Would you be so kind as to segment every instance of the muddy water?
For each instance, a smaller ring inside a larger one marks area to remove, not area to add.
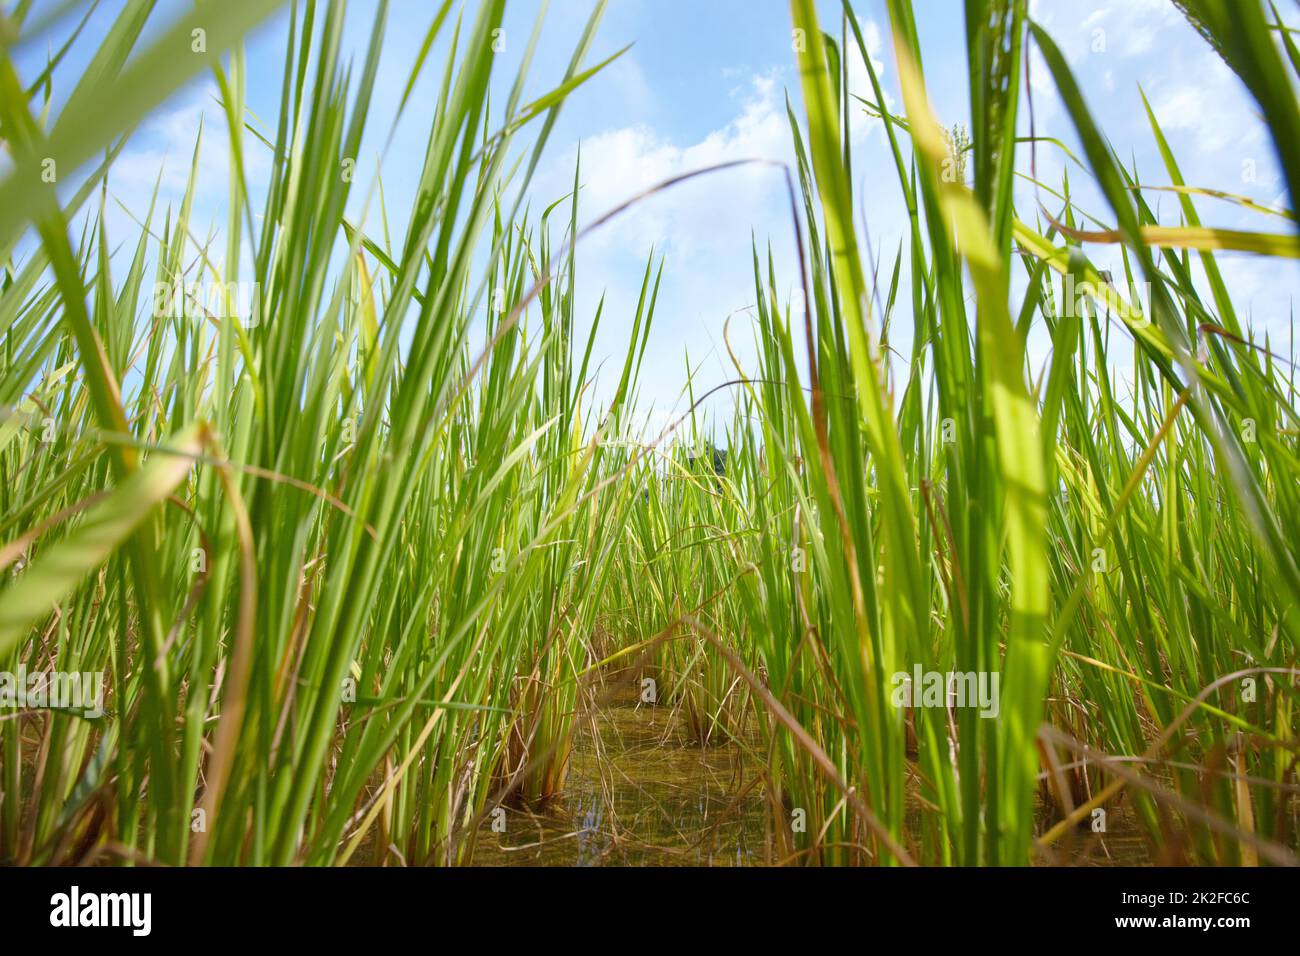
[[[707,748],[685,741],[677,715],[669,708],[642,705],[631,693],[585,713],[579,721],[564,793],[538,811],[509,809],[503,834],[484,821],[473,859],[474,866],[707,866],[764,865],[770,861],[756,736]],[[1050,860],[1035,860],[1038,865],[1104,866],[1149,864],[1152,858],[1127,806],[1111,809],[1106,835],[1082,830],[1066,836]],[[1044,810],[1039,832],[1051,825]]]
[[[765,820],[761,786],[755,780],[762,767],[748,740],[703,748],[684,741],[675,714],[668,708],[643,705],[630,695],[591,711],[579,723],[564,793],[541,811],[509,810],[504,833],[492,832],[490,822],[483,825],[474,857],[474,865],[589,866],[714,866],[762,864],[765,860]]]

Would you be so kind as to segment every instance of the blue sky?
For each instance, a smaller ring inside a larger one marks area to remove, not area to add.
[[[783,98],[800,101],[785,0],[611,0],[589,60],[594,63],[631,42],[632,50],[568,101],[531,189],[536,208],[568,192],[579,143],[583,161],[581,216],[585,222],[658,180],[711,163],[753,156],[788,161],[792,151]],[[747,309],[754,303],[749,237],[771,242],[784,292],[794,287],[793,247],[782,178],[776,170],[746,169],[711,177],[654,197],[591,237],[578,250],[579,311],[588,321],[603,292],[607,306],[595,354],[612,357],[611,378],[624,348],[650,248],[667,259],[658,310],[643,370],[642,405],[664,412],[675,403],[685,378],[685,355],[699,368],[696,392],[735,376],[723,342],[724,323],[731,317],[731,343],[751,371],[754,351]],[[1289,205],[1269,138],[1243,88],[1167,0],[1031,0],[1032,14],[1061,44],[1106,134],[1151,185],[1168,183],[1141,106],[1139,86],[1146,91],[1190,183],[1244,194],[1265,205]],[[111,193],[141,215],[162,166],[164,201],[179,202],[200,116],[205,118],[205,146],[195,222],[219,229],[224,221],[226,139],[211,79],[202,76],[140,127],[110,177]],[[888,273],[905,224],[893,168],[879,123],[862,116],[854,126],[857,225]],[[932,107],[945,125],[967,120],[962,0],[920,0],[915,4]],[[376,100],[357,172],[362,181],[372,176],[395,106],[436,5],[426,0],[393,0]],[[1225,254],[1220,261],[1243,316],[1275,336],[1274,351],[1291,352],[1291,302],[1300,287],[1300,266]],[[397,236],[423,154],[441,45],[429,64],[381,165],[388,209]],[[527,92],[539,94],[559,80],[593,4],[588,0],[552,0]],[[275,120],[287,17],[281,14],[249,43],[250,107],[270,126]],[[900,101],[883,0],[859,0],[853,5],[889,94]],[[511,0],[494,102],[502,103],[538,9],[537,0]],[[1072,127],[1037,56],[1030,70],[1038,132],[1075,144]],[[1283,223],[1202,198],[1197,204],[1207,225],[1281,230]],[[375,3],[355,1],[348,6],[348,40],[359,62],[373,22]],[[1110,219],[1082,169],[1070,168],[1071,184],[1084,209]],[[1038,156],[1041,178],[1059,184],[1064,156],[1047,147]],[[84,43],[57,83],[66,94],[91,45]],[[105,1],[89,34],[93,40],[115,16],[123,3]],[[840,4],[821,0],[823,27],[838,35]],[[850,90],[870,96],[865,71],[851,58]],[[1022,218],[1033,218],[1034,190],[1022,182],[1017,201]],[[895,346],[906,350],[910,315],[897,315]],[[1178,223],[1176,198],[1167,194],[1158,207],[1167,223]],[[1041,333],[1031,341],[1031,362],[1042,362],[1047,345]],[[125,239],[131,220],[115,213],[109,229]],[[1108,250],[1091,249],[1103,267],[1114,261]],[[27,78],[41,67],[34,57],[23,66]],[[1028,153],[1022,148],[1018,167],[1028,172]],[[725,414],[727,401],[720,397],[713,411]],[[1125,348],[1115,356],[1122,372]]]

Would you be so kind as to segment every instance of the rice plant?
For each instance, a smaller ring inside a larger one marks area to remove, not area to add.
[[[634,313],[578,315],[579,244],[620,210],[583,209],[581,159],[570,192],[535,203],[530,184],[566,99],[610,64],[588,56],[606,5],[596,2],[564,72],[524,99],[544,4],[517,76],[504,76],[493,54],[506,0],[432,5],[397,113],[427,125],[414,206],[392,217],[379,173],[360,156],[391,11],[382,0],[361,63],[342,57],[345,5],[232,0],[165,21],[150,0],[129,0],[101,39],[88,67],[50,116],[64,45],[39,77],[20,77],[15,51],[43,43],[57,16],[17,2],[0,23],[0,132],[10,164],[0,187],[0,403],[0,670],[31,675],[46,696],[0,714],[0,861],[17,864],[468,865],[499,811],[542,813],[563,799],[582,720],[621,693],[674,715],[674,746],[741,748],[755,760],[770,834],[762,861],[788,865],[995,865],[1063,862],[1109,812],[1127,817],[1153,862],[1283,866],[1297,863],[1297,654],[1300,638],[1300,497],[1295,364],[1242,322],[1217,254],[1296,259],[1296,216],[1186,181],[1153,111],[1147,116],[1170,186],[1145,185],[1098,125],[1063,54],[1021,0],[970,0],[964,5],[970,115],[938,121],[927,97],[921,41],[911,0],[886,0],[902,102],[887,98],[851,2],[843,0],[838,38],[823,30],[815,0],[790,0],[797,79],[788,116],[796,167],[786,171],[799,274],[781,275],[763,239],[735,252],[753,265],[755,316],[756,368],[734,357],[734,414],[713,414],[686,361],[683,412],[662,430],[645,429],[638,385],[667,265],[650,249]],[[131,133],[168,95],[204,70],[215,79],[229,143],[225,226],[217,243],[193,221],[200,144],[178,209],[151,203],[129,236],[110,231],[106,179]],[[1253,1],[1187,0],[1178,6],[1255,99],[1293,196],[1300,179],[1300,55],[1278,12]],[[864,113],[884,131],[910,227],[893,262],[874,263],[857,206],[851,123]],[[1107,208],[1082,209],[1069,183],[1039,180],[1036,155],[1065,145],[1021,130],[1033,107],[1022,84],[1031,49],[1040,52],[1083,149],[1075,165],[1098,186]],[[248,109],[245,36],[278,10],[288,21],[278,113],[268,127]],[[595,330],[613,320],[627,332],[610,391],[596,393]],[[60,674],[104,674],[97,707],[60,706],[51,694]],[[1260,218],[1251,232],[1203,227],[1198,207],[1234,201]],[[1031,366],[1026,341],[1035,329],[1051,336],[1047,366]],[[1157,218],[1152,189],[1176,194],[1178,225]],[[910,354],[891,362],[890,330],[910,325]],[[848,88],[852,53],[866,64],[870,89]],[[437,80],[435,103],[410,97],[422,74]],[[1036,208],[1016,207],[1016,179],[1032,183]],[[1095,264],[1113,246],[1122,254],[1122,276]],[[1120,352],[1133,364],[1131,388],[1113,372]],[[270,169],[264,184],[249,182],[252,153]]]

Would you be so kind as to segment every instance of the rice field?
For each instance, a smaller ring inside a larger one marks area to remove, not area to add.
[[[674,267],[649,248],[634,311],[579,312],[579,252],[590,233],[686,181],[734,175],[738,162],[691,170],[609,210],[584,207],[582,184],[602,173],[576,164],[569,193],[539,198],[529,189],[567,99],[605,80],[614,61],[591,56],[606,4],[597,0],[561,75],[529,74],[533,37],[516,76],[495,63],[506,0],[391,8],[382,0],[362,57],[343,57],[344,3],[226,0],[165,15],[149,0],[127,0],[106,33],[87,33],[88,4],[14,2],[0,19],[0,574],[0,862],[13,865],[370,866],[560,865],[993,866],[1126,864],[1288,866],[1300,862],[1300,439],[1293,342],[1257,334],[1219,263],[1242,255],[1269,262],[1297,290],[1295,212],[1237,195],[1232,184],[1187,183],[1154,110],[1143,118],[1165,166],[1158,180],[1140,179],[1027,0],[969,0],[961,5],[971,90],[968,116],[935,117],[912,0],[887,0],[886,49],[898,96],[885,91],[852,2],[774,4],[773,23],[790,34],[789,165],[755,156],[788,189],[789,231],[733,251],[753,274],[752,307],[726,333],[758,344],[719,390],[681,372],[686,402],[663,428],[646,429],[644,358],[658,348],[656,305]],[[225,219],[213,233],[191,217],[202,170],[197,135],[183,200],[132,210],[133,231],[111,231],[106,180],[133,131],[187,82],[214,79],[227,139]],[[1252,99],[1292,198],[1300,185],[1300,40],[1273,3],[1184,0],[1176,5]],[[358,159],[392,17],[424,39],[396,111],[425,129],[412,209],[389,209],[382,174]],[[869,187],[902,198],[909,228],[897,250],[869,244],[851,124],[875,125],[897,175]],[[245,41],[273,15],[288,18],[276,115],[253,115]],[[1078,147],[1033,132],[1029,57],[1039,55]],[[38,76],[17,63],[65,21],[76,28]],[[1228,203],[1251,218],[1248,230],[1202,225],[1202,213]],[[1039,180],[1038,156],[1066,151],[1070,176]],[[598,329],[618,329],[623,351],[607,359],[593,347]],[[1087,208],[1071,196],[1086,179],[1105,203]],[[797,248],[793,274],[770,253],[777,241]],[[84,72],[61,62],[72,47],[94,51]],[[867,85],[849,89],[849,59],[866,64]],[[1029,360],[1031,335],[1051,343],[1045,364]],[[436,100],[410,95],[419,77],[433,77]]]

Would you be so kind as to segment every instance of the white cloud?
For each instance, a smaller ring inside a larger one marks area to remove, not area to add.
[[[578,249],[578,313],[580,324],[589,321],[603,292],[607,299],[592,364],[608,356],[598,396],[606,398],[626,346],[650,247],[667,260],[642,377],[642,410],[671,408],[686,380],[685,355],[700,370],[695,393],[735,376],[722,334],[730,315],[730,342],[753,373],[753,338],[745,311],[755,300],[750,238],[756,239],[762,257],[770,236],[780,281],[794,283],[793,248],[784,176],[777,169],[754,164],[717,172],[649,196],[584,240]],[[587,223],[668,178],[742,158],[794,162],[780,70],[751,75],[735,92],[735,113],[728,122],[691,142],[679,142],[644,124],[609,129],[581,142],[580,222]],[[551,201],[570,190],[578,144],[546,162],[531,190],[537,204]],[[721,394],[708,403],[716,414],[729,406],[729,394]]]
[[[1031,17],[1047,29],[1074,69],[1096,65],[1096,61],[1117,54],[1127,59],[1150,53],[1159,45],[1166,27],[1181,22],[1182,16],[1170,0],[1098,0],[1084,5],[1075,0],[1035,0],[1030,7]]]
[[[734,119],[693,143],[677,144],[645,124],[609,130],[581,142],[582,219],[589,221],[670,177],[722,163],[753,158],[788,161],[791,155],[790,136],[775,72],[753,76]],[[652,244],[670,244],[682,253],[694,254],[709,246],[709,237],[721,221],[737,217],[738,211],[762,206],[779,182],[779,173],[759,166],[733,169],[690,182],[648,198],[621,216],[616,227],[611,225],[586,241],[593,247],[615,242],[647,248]],[[578,151],[576,146],[550,162],[533,190],[544,199],[566,193]]]
[[[875,102],[876,98],[861,50],[853,37],[848,44],[847,63],[848,85],[850,96],[857,95],[870,102]],[[884,85],[885,64],[881,57],[882,40],[879,28],[874,20],[859,21],[863,39],[872,67],[881,83],[885,109],[894,112],[895,99]],[[879,128],[880,121],[867,115],[861,103],[854,100],[850,106],[850,128],[853,141],[862,141],[872,129]]]
[[[202,141],[198,158],[192,231],[200,236],[209,223],[223,227],[228,203],[231,162],[229,132],[215,82],[210,80],[188,87],[161,110],[154,113],[133,136],[109,173],[109,192],[141,220],[146,215],[155,184],[159,187],[156,216],[168,206],[179,207],[188,183],[196,143],[202,130]],[[252,191],[269,176],[270,160],[264,145],[246,133],[243,139],[245,176]]]
[[[1214,51],[1204,48],[1184,60],[1188,68],[1175,71],[1179,79],[1161,82],[1152,98],[1154,111],[1163,128],[1187,131],[1194,137],[1197,149],[1203,153],[1216,153],[1229,147],[1244,156],[1260,145],[1262,131],[1254,104],[1245,97],[1240,82]]]

